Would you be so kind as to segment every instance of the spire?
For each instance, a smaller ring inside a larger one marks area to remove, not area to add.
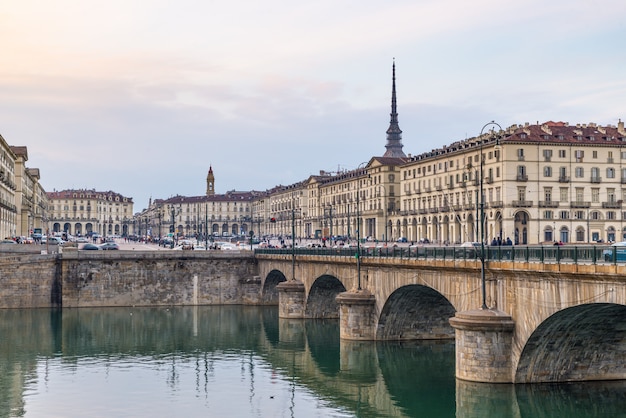
[[[394,60],[392,70],[392,90],[391,111],[390,116],[391,116],[389,128],[387,130],[387,143],[385,146],[387,150],[383,156],[384,157],[398,157],[405,158],[406,156],[402,149],[403,148],[402,141],[402,132],[400,128],[399,129],[396,99],[395,68],[395,57]]]

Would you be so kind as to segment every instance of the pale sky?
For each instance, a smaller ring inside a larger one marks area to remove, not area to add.
[[[331,171],[356,168],[360,163],[383,154],[390,117],[392,64],[395,57],[399,124],[403,132],[404,152],[415,155],[478,134],[485,123],[494,120],[505,128],[515,123],[557,121],[614,125],[626,118],[626,1],[620,0],[525,0],[521,1],[467,0],[319,0],[313,3],[289,0],[171,0],[18,0],[0,0],[0,133],[10,145],[28,146],[28,167],[41,169],[41,182],[47,191],[78,188],[114,191],[134,199],[136,212],[146,207],[150,198],[204,195],[209,165],[213,166],[218,194],[231,190],[264,190],[301,181],[322,170]]]

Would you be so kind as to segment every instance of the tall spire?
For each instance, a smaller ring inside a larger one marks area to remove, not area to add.
[[[395,57],[392,68],[392,89],[391,112],[390,114],[391,118],[389,127],[386,132],[387,134],[387,143],[385,146],[387,150],[383,156],[384,157],[406,157],[405,153],[402,150],[403,147],[402,142],[402,132],[400,128],[399,129],[396,99],[395,68]]]

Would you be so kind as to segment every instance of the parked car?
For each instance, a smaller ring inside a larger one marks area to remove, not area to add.
[[[101,248],[97,245],[89,243],[87,243],[80,249],[85,250],[101,250]]]
[[[13,240],[9,239],[5,239],[0,241],[0,244],[18,244]]]
[[[106,242],[102,244],[98,247],[102,250],[119,250],[119,245],[113,242]]]
[[[47,238],[47,243],[53,245],[64,245],[65,243],[66,242],[62,239],[58,237],[49,237]],[[42,241],[42,242],[46,242],[46,241]]]
[[[404,243],[408,242],[407,238],[405,237],[401,237],[397,239],[397,242]]]

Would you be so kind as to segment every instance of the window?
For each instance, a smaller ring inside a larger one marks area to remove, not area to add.
[[[554,152],[550,149],[547,149],[543,150],[543,156],[545,161],[550,161],[553,153]]]
[[[544,177],[552,177],[552,168],[549,166],[545,166],[544,169]]]
[[[559,219],[566,220],[564,219],[569,219],[569,211],[560,211],[559,215]]]
[[[580,220],[584,219],[584,215],[585,215],[584,211],[576,211],[575,214],[575,219],[579,219]]]
[[[524,159],[524,149],[517,149],[517,154],[518,160],[523,161]]]
[[[607,167],[606,174],[607,178],[615,178],[615,169],[611,167],[609,167],[608,169]]]
[[[575,189],[576,197],[576,202],[583,202],[584,200],[584,188],[580,187],[580,188],[578,187]]]
[[[599,202],[599,198],[600,190],[599,188],[593,188],[591,189],[592,201],[593,203],[597,203]]]
[[[585,241],[584,234],[584,229],[580,228],[579,227],[576,231],[576,240],[579,241]]]
[[[607,201],[611,203],[615,203],[616,202],[615,189],[613,188],[607,188]]]
[[[561,180],[565,180],[567,177],[567,168],[565,167],[560,167],[559,170],[559,177]]]
[[[518,200],[521,201],[525,201],[526,192],[526,188],[524,187],[518,187]]]
[[[575,170],[575,177],[578,178],[583,178],[584,176],[584,168],[582,167],[576,167]]]
[[[568,188],[562,187],[564,188],[560,188],[560,201],[562,202],[566,202],[569,200],[568,193]]]
[[[549,210],[545,210],[547,211],[544,211],[544,219],[553,219],[553,211]]]
[[[575,153],[575,158],[576,162],[583,162],[584,155],[584,151],[582,150],[576,150]]]
[[[600,170],[598,167],[592,167],[591,170],[591,182],[594,183],[598,183],[601,181]]]
[[[592,151],[592,157],[593,159],[597,159],[598,158],[598,154],[596,150]]]
[[[566,158],[566,150],[559,150],[559,158]]]
[[[552,198],[552,187],[545,187],[544,190],[544,200],[547,202],[551,202]]]
[[[554,241],[553,238],[553,231],[550,229],[546,229],[544,232],[544,241],[549,242]]]
[[[613,211],[608,211],[606,215],[608,220],[615,220],[616,218],[616,213]]]

